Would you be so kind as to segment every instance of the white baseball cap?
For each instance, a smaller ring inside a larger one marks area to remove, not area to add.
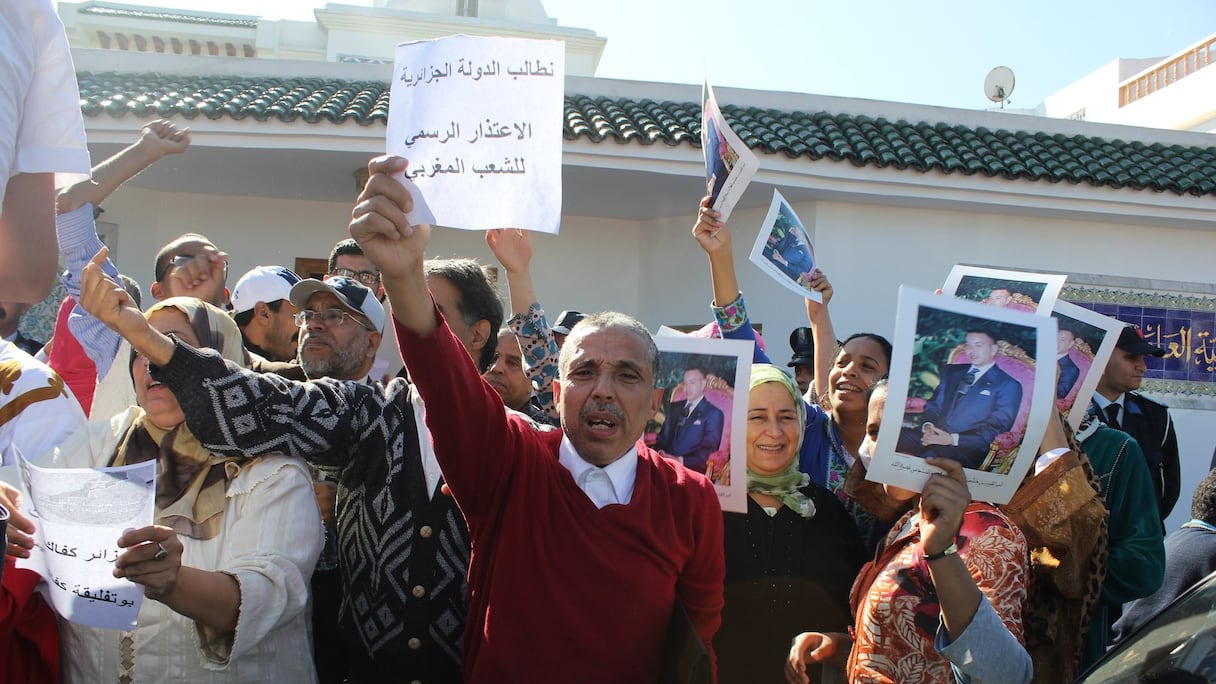
[[[237,282],[231,296],[231,301],[234,314],[239,314],[253,309],[258,302],[273,302],[290,299],[291,288],[302,279],[290,269],[280,266],[258,266],[242,276]]]

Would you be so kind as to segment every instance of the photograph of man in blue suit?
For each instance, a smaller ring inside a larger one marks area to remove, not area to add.
[[[709,457],[720,448],[724,427],[725,417],[723,412],[704,397],[707,382],[705,370],[695,367],[690,367],[685,370],[682,383],[685,400],[670,403],[666,412],[666,419],[654,445],[655,449],[681,458],[686,467],[700,473],[705,473]]]
[[[1071,331],[1062,327],[1058,329],[1057,340],[1058,344],[1057,353],[1057,362],[1058,372],[1057,376],[1056,399],[1065,399],[1080,376],[1080,369],[1070,357],[1069,352],[1074,344],[1075,334]]]
[[[1022,398],[1022,385],[995,365],[997,346],[995,336],[988,331],[972,330],[965,335],[965,350],[970,363],[947,364],[941,374],[941,382],[925,405],[920,430],[904,428],[901,432],[897,450],[903,453],[925,457],[941,457],[953,459],[972,469],[980,469],[995,436],[1011,429],[1016,419]]]

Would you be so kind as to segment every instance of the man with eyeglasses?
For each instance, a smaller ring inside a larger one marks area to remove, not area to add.
[[[459,509],[446,492],[417,390],[400,377],[387,384],[366,381],[384,315],[375,296],[354,279],[336,277],[325,281],[305,280],[293,287],[290,300],[300,308],[300,358],[312,381],[300,383],[240,369],[209,352],[194,350],[149,329],[143,316],[126,315],[114,302],[88,300],[83,306],[125,336],[154,366],[153,374],[176,394],[191,429],[214,452],[244,457],[277,452],[306,458],[312,465],[337,469],[337,532],[342,596],[338,635],[349,664],[347,683],[380,682],[387,676],[430,682],[462,683],[461,648],[467,613],[466,576],[470,558],[469,532]],[[426,280],[461,343],[482,373],[493,362],[504,311],[495,287],[477,262],[467,259],[429,260]],[[88,279],[103,277],[95,267],[85,272]],[[341,358],[351,351],[361,364]],[[333,642],[317,635],[317,645]]]
[[[356,280],[340,277],[327,277],[324,282],[313,279],[301,280],[292,287],[289,294],[290,302],[298,311],[293,318],[299,332],[299,360],[308,379],[330,378],[372,383],[369,375],[381,337],[385,319],[384,309],[369,289]],[[335,482],[342,479],[341,467],[312,464],[310,468],[314,481],[314,489],[325,526],[325,546],[311,581],[313,604],[314,659],[320,683],[344,681],[349,667],[346,649],[342,643],[339,616],[343,585],[338,568]]]
[[[328,268],[327,279],[333,277],[343,277],[356,280],[373,291],[379,301],[384,302],[384,290],[380,280],[379,270],[375,266],[364,254],[362,248],[352,239],[347,238],[338,242],[331,251],[328,261]]]
[[[321,281],[310,279],[302,280],[291,288],[290,301],[298,311],[294,320],[299,329],[299,359],[309,379],[329,378],[348,380],[367,381],[381,339],[385,318],[384,308],[369,289],[351,278],[334,277]]]
[[[386,320],[391,319],[391,303],[387,303],[378,268],[364,255],[362,248],[354,240],[347,238],[336,243],[329,256],[327,278],[344,277],[356,280],[373,291],[384,307]],[[403,376],[403,366],[397,348],[394,326],[385,327],[373,370],[374,377],[385,381],[394,376]]]

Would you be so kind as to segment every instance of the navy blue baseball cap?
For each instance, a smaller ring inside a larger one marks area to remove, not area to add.
[[[304,309],[312,296],[319,292],[328,292],[337,297],[349,311],[364,315],[377,331],[383,332],[385,321],[385,310],[372,291],[356,280],[345,277],[334,277],[323,281],[309,278],[301,281],[291,288],[290,300],[297,309]]]

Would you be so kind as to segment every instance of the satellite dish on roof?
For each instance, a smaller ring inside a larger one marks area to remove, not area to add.
[[[1002,108],[1014,90],[1015,82],[1014,74],[1010,68],[1003,66],[997,66],[990,71],[984,81],[984,91],[989,100],[1000,103]]]

